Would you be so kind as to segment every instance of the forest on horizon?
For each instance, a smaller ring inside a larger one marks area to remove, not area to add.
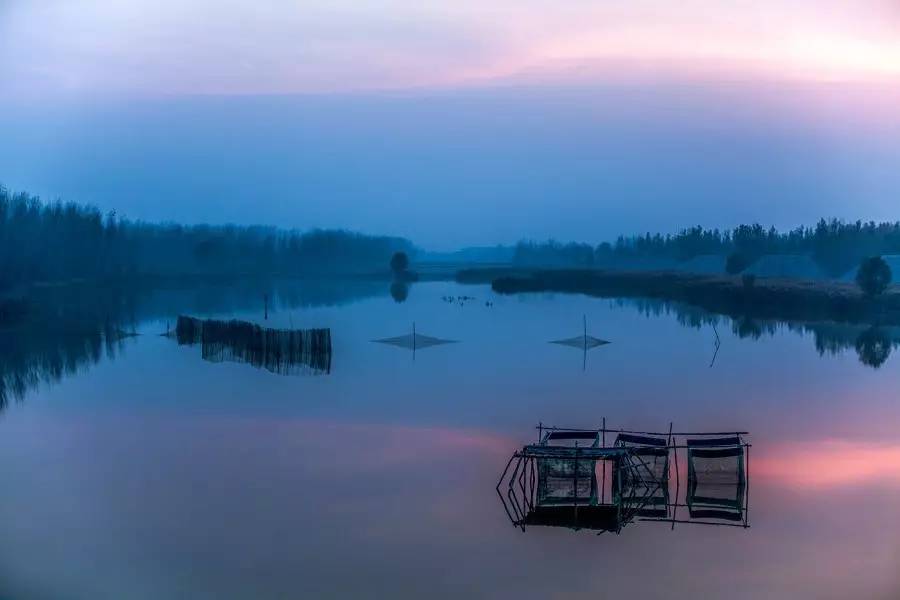
[[[831,277],[841,276],[857,266],[865,258],[900,253],[900,222],[857,221],[850,224],[837,219],[827,220],[823,218],[813,227],[799,227],[783,233],[772,227],[766,228],[759,224],[740,225],[731,230],[709,229],[698,226],[684,229],[675,234],[648,233],[636,236],[621,236],[613,243],[605,242],[595,246],[584,243],[561,243],[554,240],[543,242],[522,241],[516,245],[513,261],[521,265],[560,265],[585,267],[626,265],[630,261],[645,259],[668,259],[674,261],[687,261],[699,256],[712,255],[736,258],[735,263],[745,267],[765,255],[798,255],[809,256]]]
[[[313,229],[305,232],[264,226],[155,224],[118,218],[113,211],[104,215],[95,207],[69,202],[45,202],[25,192],[14,193],[0,185],[0,287],[29,282],[145,276],[360,274],[386,271],[391,255],[399,250],[414,256],[421,251],[408,239],[390,236],[374,236],[342,230]],[[617,240],[600,244],[520,241],[511,252],[514,265],[550,265],[580,267],[627,267],[630,260],[655,259],[686,261],[702,255],[737,256],[746,265],[765,255],[808,255],[831,276],[841,276],[868,256],[900,254],[900,223],[848,222],[821,219],[814,227],[800,227],[784,232],[757,224],[741,225],[731,230],[690,227],[673,234],[650,233],[634,236],[619,236]],[[477,262],[477,252],[464,255]]]
[[[339,273],[366,273],[386,269],[391,256],[397,251],[413,252],[412,244],[402,237],[373,236],[341,230],[312,230],[304,232],[260,226],[154,224],[118,218],[113,211],[104,215],[97,208],[74,203],[44,202],[28,193],[12,193],[0,185],[0,287],[29,282],[147,276],[253,275],[285,275]]]

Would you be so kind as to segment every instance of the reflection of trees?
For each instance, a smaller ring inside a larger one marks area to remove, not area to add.
[[[287,310],[302,307],[339,305],[370,297],[383,296],[386,292],[383,281],[370,280],[302,279],[275,281],[248,278],[200,284],[145,286],[113,286],[75,285],[32,291],[27,300],[27,314],[15,327],[0,328],[0,410],[42,384],[55,383],[86,369],[104,358],[114,358],[124,349],[125,340],[140,322],[155,320],[175,322],[179,313],[218,314],[245,311],[262,311],[264,292],[272,298],[272,308]]]
[[[884,331],[876,327],[872,327],[859,335],[855,343],[855,347],[859,357],[860,362],[868,366],[875,368],[882,366],[889,356],[892,349],[892,341]]]
[[[130,328],[134,311],[133,295],[118,289],[100,296],[95,289],[85,286],[73,286],[62,292],[58,290],[34,295],[29,299],[28,315],[24,322],[0,332],[0,409],[5,408],[10,401],[23,398],[26,393],[42,384],[57,382],[98,362],[103,356],[114,357],[121,349],[128,334],[125,329]]]
[[[757,340],[761,338],[766,331],[759,320],[748,318],[741,318],[733,320],[733,330],[741,339],[750,338]]]
[[[9,401],[23,398],[26,393],[42,384],[55,383],[96,363],[104,356],[112,358],[121,350],[125,337],[117,332],[100,331],[80,332],[58,335],[33,334],[23,330],[0,334],[0,399],[0,410],[6,407]]]
[[[390,287],[390,294],[396,303],[403,303],[407,299],[409,292],[409,285],[404,282],[393,282]]]
[[[864,325],[829,322],[809,322],[751,318],[741,314],[720,315],[683,303],[657,299],[637,298],[621,298],[614,301],[617,306],[630,305],[636,307],[640,313],[648,317],[674,316],[680,325],[695,329],[717,324],[722,320],[730,320],[732,331],[738,338],[755,340],[774,336],[781,331],[789,331],[799,335],[812,335],[816,349],[820,355],[837,355],[852,349],[856,350],[862,364],[877,368],[886,361],[895,345],[900,345],[900,327],[868,327]]]

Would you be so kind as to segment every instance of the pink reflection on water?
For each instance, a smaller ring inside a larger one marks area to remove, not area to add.
[[[302,421],[290,423],[287,427],[302,434],[306,443],[317,446],[333,446],[338,439],[348,447],[362,447],[366,451],[357,458],[367,465],[393,465],[399,463],[416,462],[448,452],[456,452],[501,454],[508,453],[511,446],[510,440],[487,432],[469,429],[455,429],[443,427],[420,427],[385,424],[346,424],[331,422]],[[274,421],[271,426],[280,428],[282,421]]]
[[[814,442],[791,442],[774,445],[754,454],[751,465],[751,474],[754,481],[767,482],[794,488],[829,488],[867,484],[900,484],[900,444],[858,442],[828,439]]]

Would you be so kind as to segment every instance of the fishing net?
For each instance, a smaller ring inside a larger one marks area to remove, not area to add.
[[[622,472],[623,479],[626,483],[643,484],[647,483],[653,485],[668,481],[669,469],[669,450],[665,439],[655,437],[625,434],[619,434],[616,440],[616,446],[629,448],[635,458],[632,462],[634,466]]]
[[[619,464],[619,477],[615,479],[614,484],[626,508],[634,509],[638,515],[648,517],[664,517],[668,514],[669,492],[669,449],[665,439],[655,437],[631,434],[618,434],[615,446],[629,448],[630,456]]]
[[[244,363],[279,374],[330,373],[332,351],[330,329],[284,330],[265,328],[252,323],[234,320],[229,321],[203,320],[180,316],[175,330],[178,343],[192,345],[200,342],[202,359],[212,362],[226,361]]]
[[[692,439],[687,440],[688,452],[688,459],[689,479],[705,485],[731,485],[742,484],[745,478],[744,467],[744,449],[739,438],[702,439],[698,440]]]
[[[582,335],[566,339],[551,341],[550,343],[578,348],[581,349],[591,349],[600,346],[609,344],[609,341],[586,335]]]
[[[705,450],[691,450],[689,454],[690,460],[690,467],[694,479],[705,485],[735,485],[741,482],[743,477],[742,460],[742,453],[738,450],[717,451]]]
[[[538,460],[538,504],[549,504],[574,503],[577,498],[578,503],[585,504],[590,502],[596,491],[595,461],[588,459],[554,458],[544,458]]]
[[[716,443],[726,444],[728,440],[688,440],[688,467],[689,485],[687,499],[691,518],[721,519],[735,521],[742,520],[746,484],[744,462],[744,449],[736,438],[730,441],[735,445],[728,447],[715,447]]]
[[[388,338],[373,340],[373,342],[390,345],[413,350],[446,344],[456,343],[455,340],[447,340],[416,333],[406,335]]]

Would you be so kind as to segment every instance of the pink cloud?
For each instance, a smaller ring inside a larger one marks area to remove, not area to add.
[[[658,71],[756,76],[825,80],[879,80],[900,78],[900,8],[888,0],[862,0],[852,3],[833,0],[783,2],[772,0],[738,4],[698,0],[676,3],[660,1],[560,3],[502,0],[489,4],[468,0],[451,3],[414,3],[402,0],[270,2],[254,3],[252,9],[239,3],[132,0],[112,6],[100,1],[37,3],[13,0],[0,17],[0,74],[20,91],[34,88],[101,93],[175,94],[246,94],[346,91],[444,86],[458,87],[521,78],[539,82],[582,77],[630,76],[631,65],[650,64]]]

